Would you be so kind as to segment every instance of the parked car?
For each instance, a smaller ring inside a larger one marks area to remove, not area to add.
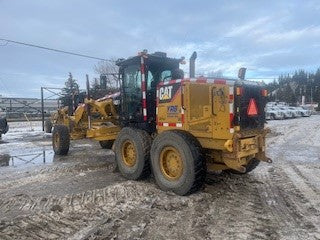
[[[0,109],[0,137],[1,139],[1,135],[7,133],[9,128],[9,126],[8,126],[5,113]]]
[[[287,108],[289,107],[283,106],[275,108],[280,110],[278,111],[280,111],[284,114],[284,118],[293,118],[293,113],[292,111]]]
[[[280,119],[284,119],[284,113],[277,108],[275,107],[267,107],[266,110],[266,119],[269,120]]]
[[[295,107],[289,107],[287,108],[291,111],[294,118],[299,117],[301,117],[302,116],[300,111]]]
[[[297,111],[299,111],[302,117],[310,117],[312,113],[312,111],[308,109],[304,109],[303,107],[297,107],[297,109],[296,107]]]

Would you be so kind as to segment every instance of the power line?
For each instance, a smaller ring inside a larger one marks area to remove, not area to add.
[[[252,78],[245,78],[248,79],[259,79],[257,80],[261,79],[263,80],[264,79],[276,79],[279,77],[256,77]]]
[[[42,46],[28,43],[22,42],[6,39],[4,39],[0,38],[1,41],[5,41],[7,42],[3,45],[0,45],[1,46],[5,46],[9,43],[13,43],[17,44],[31,47],[38,48],[50,51],[53,51],[66,54],[83,57],[86,58],[94,59],[104,61],[114,62],[114,61],[109,59],[105,59],[97,57],[87,55],[73,52],[56,49]]]

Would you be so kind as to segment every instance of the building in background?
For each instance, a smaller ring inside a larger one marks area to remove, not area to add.
[[[4,97],[0,95],[0,108],[2,111],[6,113],[6,115],[7,119],[12,120],[10,119],[29,118],[41,118],[41,99],[35,98],[22,98],[8,97]],[[44,99],[44,110],[45,116],[48,116],[59,108],[60,103],[58,99]]]

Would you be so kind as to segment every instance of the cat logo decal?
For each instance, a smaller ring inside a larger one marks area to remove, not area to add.
[[[172,97],[172,92],[173,86],[164,86],[160,88],[159,91],[159,99],[160,101],[165,100],[170,100]]]

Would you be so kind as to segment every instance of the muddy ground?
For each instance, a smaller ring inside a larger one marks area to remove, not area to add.
[[[73,141],[69,156],[61,157],[54,156],[51,148],[50,135],[42,134],[39,123],[12,123],[10,131],[0,142],[0,193],[0,239],[291,239],[320,239],[320,116],[313,117],[281,121],[273,121],[268,124],[272,131],[268,138],[268,153],[275,163],[269,164],[263,163],[253,172],[244,176],[234,175],[225,173],[208,175],[204,189],[197,193],[187,197],[182,197],[159,190],[152,179],[138,182],[124,180],[119,173],[114,171],[114,156],[111,150],[102,150],[97,143],[89,141]]]

